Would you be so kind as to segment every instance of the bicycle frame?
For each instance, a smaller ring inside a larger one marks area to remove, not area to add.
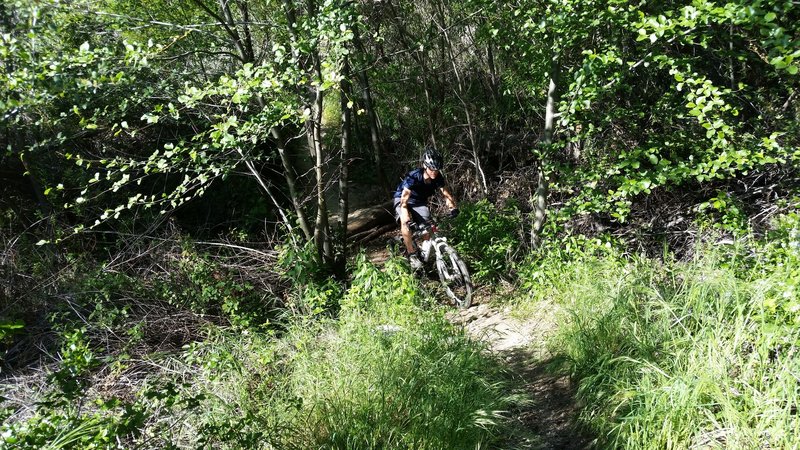
[[[436,260],[431,260],[431,253],[430,249],[432,246],[437,260],[443,258],[443,245],[447,245],[447,238],[438,235],[438,227],[432,220],[421,224],[410,222],[409,226],[412,232],[412,238],[415,244],[422,252],[423,262],[426,264]]]
[[[448,243],[447,238],[438,235],[438,228],[435,222],[430,221],[421,224],[409,223],[415,245],[421,250],[423,264],[434,263],[440,279],[449,297],[461,308],[468,308],[471,304],[471,300],[473,288],[470,276],[466,265]]]

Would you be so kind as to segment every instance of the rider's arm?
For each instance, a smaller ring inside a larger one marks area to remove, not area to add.
[[[457,208],[457,205],[454,197],[447,188],[448,187],[442,187],[441,192],[444,198],[445,198],[445,202],[448,208],[452,210]]]

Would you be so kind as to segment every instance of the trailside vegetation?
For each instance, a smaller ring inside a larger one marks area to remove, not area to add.
[[[514,416],[537,399],[522,394],[507,359],[447,320],[440,290],[381,245],[385,263],[362,249],[386,238],[386,216],[350,221],[352,211],[386,203],[399,177],[419,164],[420,150],[430,144],[445,154],[444,174],[462,213],[439,224],[475,276],[477,303],[502,303],[521,317],[538,315],[545,304],[559,311],[557,332],[549,344],[553,371],[574,380],[582,413],[577,424],[602,448],[798,448],[797,326],[800,321],[800,172],[800,5],[794,0],[756,0],[639,2],[624,0],[380,0],[189,0],[0,0],[0,448],[507,448],[536,440]],[[434,214],[444,218],[444,204],[432,203]]]
[[[797,354],[799,313],[798,290],[798,223],[796,213],[776,220],[775,229],[767,239],[754,238],[720,247],[712,242],[703,243],[693,259],[687,261],[665,260],[658,262],[639,257],[626,257],[603,246],[596,251],[576,253],[573,259],[547,258],[542,265],[526,265],[520,276],[521,282],[531,288],[533,295],[521,297],[520,306],[525,310],[545,298],[561,306],[561,329],[551,345],[562,355],[569,372],[579,379],[578,396],[585,404],[583,422],[595,430],[603,448],[681,448],[710,447],[747,448],[760,447],[791,448],[797,446]]]

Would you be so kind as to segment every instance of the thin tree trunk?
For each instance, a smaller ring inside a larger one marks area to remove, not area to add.
[[[430,136],[430,140],[434,147],[434,148],[438,148],[435,134],[435,127],[433,117],[433,109],[429,86],[427,78],[426,70],[423,68],[423,82],[425,97],[429,112],[427,116],[429,128]]]
[[[50,216],[52,212],[52,206],[44,194],[41,182],[38,179],[34,174],[26,156],[25,151],[21,151],[19,157],[30,183],[31,188],[33,191],[36,198],[41,213],[46,216]]]
[[[553,144],[555,109],[557,104],[558,88],[558,64],[556,59],[554,58],[551,64],[549,88],[548,89],[545,116],[545,122],[544,131],[541,143],[542,148],[537,177],[537,188],[533,202],[534,218],[531,233],[531,244],[532,248],[537,249],[541,246],[541,233],[546,219],[547,209],[548,184],[547,177],[544,171],[544,157],[550,153],[549,147]]]
[[[732,22],[729,27],[729,61],[729,79],[731,91],[736,89],[735,78],[735,70],[733,54],[734,46],[734,26]]]
[[[487,44],[486,52],[487,58],[487,62],[489,71],[490,79],[490,90],[496,105],[498,103],[499,91],[499,87],[498,76],[494,57],[494,53],[491,40]]]
[[[332,259],[332,251],[330,239],[330,230],[328,218],[328,210],[325,198],[324,163],[324,155],[322,142],[320,121],[316,120],[309,121],[309,130],[312,134],[313,145],[316,163],[315,168],[317,200],[317,213],[314,234],[314,240],[317,247],[318,254],[321,262],[330,262]],[[323,95],[321,91],[318,94],[316,105],[321,108]],[[317,116],[321,119],[321,113]]]
[[[456,95],[462,105],[467,123],[467,128],[473,155],[476,172],[476,179],[480,181],[484,195],[488,195],[488,187],[484,172],[480,161],[479,152],[479,147],[475,136],[475,132],[470,111],[468,106],[464,98],[465,91],[461,75],[454,55],[452,42],[447,31],[447,25],[445,22],[445,15],[440,4],[437,10],[441,21],[440,28],[443,38],[443,47],[446,43],[446,50],[447,56],[450,60],[457,83],[457,88]]]
[[[541,245],[541,233],[546,219],[547,207],[546,201],[548,194],[548,184],[541,161],[537,173],[537,187],[533,201],[534,211],[533,225],[531,231],[531,248],[538,249]]]
[[[256,63],[256,57],[252,39],[252,35],[250,29],[250,18],[248,5],[246,1],[242,0],[236,0],[237,5],[242,17],[242,29],[244,36],[243,45],[249,56],[249,60],[254,63]]]
[[[237,51],[237,55],[242,63],[252,62],[252,57],[248,55],[236,28],[232,15],[228,6],[226,0],[219,0],[219,4],[223,14],[223,17],[218,14],[201,0],[191,0],[207,14],[218,21],[230,38],[232,43]]]
[[[222,11],[225,23],[227,24],[227,28],[234,44],[238,52],[243,63],[252,62],[253,58],[243,42],[238,30],[227,0],[219,0],[220,7]]]
[[[399,36],[404,46],[410,50],[410,55],[418,65],[422,71],[422,78],[425,97],[428,108],[428,123],[430,135],[430,140],[434,147],[438,147],[435,134],[435,128],[433,102],[431,98],[431,89],[429,83],[428,76],[429,72],[427,67],[425,55],[418,55],[416,46],[412,44],[408,37],[408,33],[404,25],[403,20],[397,13],[392,2],[390,1],[387,3],[395,19],[395,23],[399,32]]]
[[[339,186],[339,231],[338,235],[341,242],[341,252],[336,263],[337,271],[344,274],[347,255],[347,232],[349,208],[348,170],[351,144],[351,112],[349,104],[351,95],[350,72],[348,61],[345,61],[343,69],[343,78],[340,84],[341,90],[340,100],[341,116],[341,154]]]
[[[362,67],[357,71],[357,75],[361,88],[362,99],[367,113],[367,118],[370,131],[370,141],[373,152],[373,160],[378,172],[379,183],[384,188],[388,188],[389,184],[383,164],[383,148],[381,138],[378,118],[373,103],[370,84],[366,71],[366,67]],[[363,55],[367,54],[361,41],[356,27],[354,31],[354,44]]]
[[[42,217],[46,218],[45,226],[48,239],[52,245],[47,247],[48,256],[60,262],[62,254],[55,229],[54,210],[52,205],[45,195],[43,183],[36,175],[28,160],[26,151],[29,146],[35,148],[36,139],[28,128],[23,136],[15,132],[14,135],[18,143],[16,147],[19,149],[19,158],[34,194],[37,200],[37,206]]]
[[[384,152],[380,135],[379,121],[373,104],[369,82],[364,69],[358,72],[358,78],[361,85],[362,97],[367,114],[367,119],[370,131],[370,141],[373,151],[373,159],[378,172],[379,184],[386,189],[389,185],[383,161],[383,154]]]
[[[253,63],[255,57],[249,25],[249,13],[246,2],[237,0],[237,4],[244,19],[244,41],[239,34],[227,0],[219,0],[219,4],[222,11],[222,17],[200,0],[192,0],[209,15],[220,22],[233,43],[242,64]],[[283,174],[289,190],[289,195],[298,219],[298,224],[306,239],[312,239],[312,231],[305,213],[302,207],[300,200],[294,166],[291,162],[285,146],[285,142],[277,128],[271,126],[270,133],[278,150],[283,168]],[[262,178],[249,161],[244,161],[252,174],[278,208],[288,227],[291,227],[286,216]],[[266,106],[262,97],[257,96],[256,100],[262,108]],[[287,9],[287,17],[291,17],[293,25],[294,16],[292,10]],[[289,0],[285,2],[290,5]]]
[[[284,177],[286,181],[292,203],[298,218],[299,225],[306,239],[309,240],[312,238],[312,232],[305,213],[301,204],[296,182],[296,177],[294,171],[294,167],[290,160],[283,138],[277,128],[271,127],[270,132],[276,144],[284,171]]]
[[[278,211],[281,218],[289,233],[290,237],[294,243],[295,238],[292,225],[290,220],[271,190],[268,184],[264,180],[259,171],[255,167],[252,161],[246,160],[245,164],[251,174],[266,193],[273,203]]]
[[[498,113],[501,111],[500,107],[501,103],[500,84],[501,83],[495,59],[493,47],[493,41],[489,39],[486,46],[486,54],[489,77],[490,91],[493,103],[493,108],[496,113],[494,114],[495,122],[495,128],[499,135],[503,136],[506,134],[503,120],[501,120],[502,114]]]
[[[318,86],[314,91],[314,100],[311,106],[311,116],[306,123],[307,138],[315,159],[315,168],[317,203],[317,213],[314,234],[314,240],[320,261],[324,263],[329,263],[333,261],[328,214],[328,210],[325,198],[324,162],[324,153],[322,137],[322,122],[324,95],[323,91]],[[322,80],[321,64],[318,58],[314,58],[314,69],[318,80]]]

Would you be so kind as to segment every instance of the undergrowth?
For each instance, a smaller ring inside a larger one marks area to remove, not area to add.
[[[478,281],[495,281],[502,278],[509,280],[513,278],[508,275],[514,263],[520,256],[521,242],[519,235],[522,225],[522,217],[518,207],[513,203],[500,207],[484,200],[473,203],[465,202],[460,205],[461,212],[453,221],[453,235],[455,246],[459,253],[468,263],[474,279]]]
[[[798,355],[800,312],[797,293],[800,265],[797,237],[800,226],[797,216],[786,216],[777,223],[774,232],[765,240],[750,239],[727,246],[706,246],[692,262],[657,261],[625,256],[615,251],[589,251],[572,259],[542,260],[521,270],[522,282],[531,287],[532,294],[522,301],[524,310],[542,299],[550,299],[562,307],[560,332],[552,344],[553,350],[566,356],[573,374],[579,381],[578,397],[586,405],[581,419],[595,431],[603,448],[657,449],[716,448],[797,448],[800,444],[800,421],[798,417],[800,362]]]
[[[200,430],[198,443],[229,448],[241,448],[244,442],[256,448],[425,449],[489,447],[500,438],[506,419],[504,413],[520,399],[509,395],[508,379],[498,364],[482,352],[483,348],[448,323],[441,313],[426,304],[425,294],[402,260],[390,259],[382,271],[361,258],[357,264],[352,284],[341,299],[340,315],[335,319],[321,315],[296,316],[281,339],[266,339],[262,336],[221,336],[212,344],[206,344],[193,350],[199,361],[219,360],[221,351],[230,367],[223,370],[201,370],[192,391],[208,399],[205,412],[192,418],[192,430]],[[191,439],[189,431],[180,440]]]
[[[17,402],[3,403],[0,448],[136,448],[427,449],[496,447],[507,433],[508,411],[521,402],[502,366],[484,351],[484,347],[450,324],[433,298],[425,291],[402,258],[390,259],[381,270],[360,257],[352,269],[352,279],[347,287],[303,270],[303,265],[314,263],[303,248],[283,256],[286,277],[295,285],[285,300],[285,313],[269,322],[264,315],[235,314],[224,306],[238,300],[254,306],[255,289],[234,283],[216,266],[194,252],[183,251],[172,277],[141,288],[132,277],[93,271],[79,280],[81,296],[73,299],[73,316],[62,310],[53,316],[61,341],[57,362],[48,366],[48,382],[38,387],[37,405],[28,411]],[[210,312],[227,316],[208,322],[171,344],[151,345],[154,321],[136,322],[142,311],[124,305],[148,292],[165,306],[157,312],[178,308],[202,318]]]

